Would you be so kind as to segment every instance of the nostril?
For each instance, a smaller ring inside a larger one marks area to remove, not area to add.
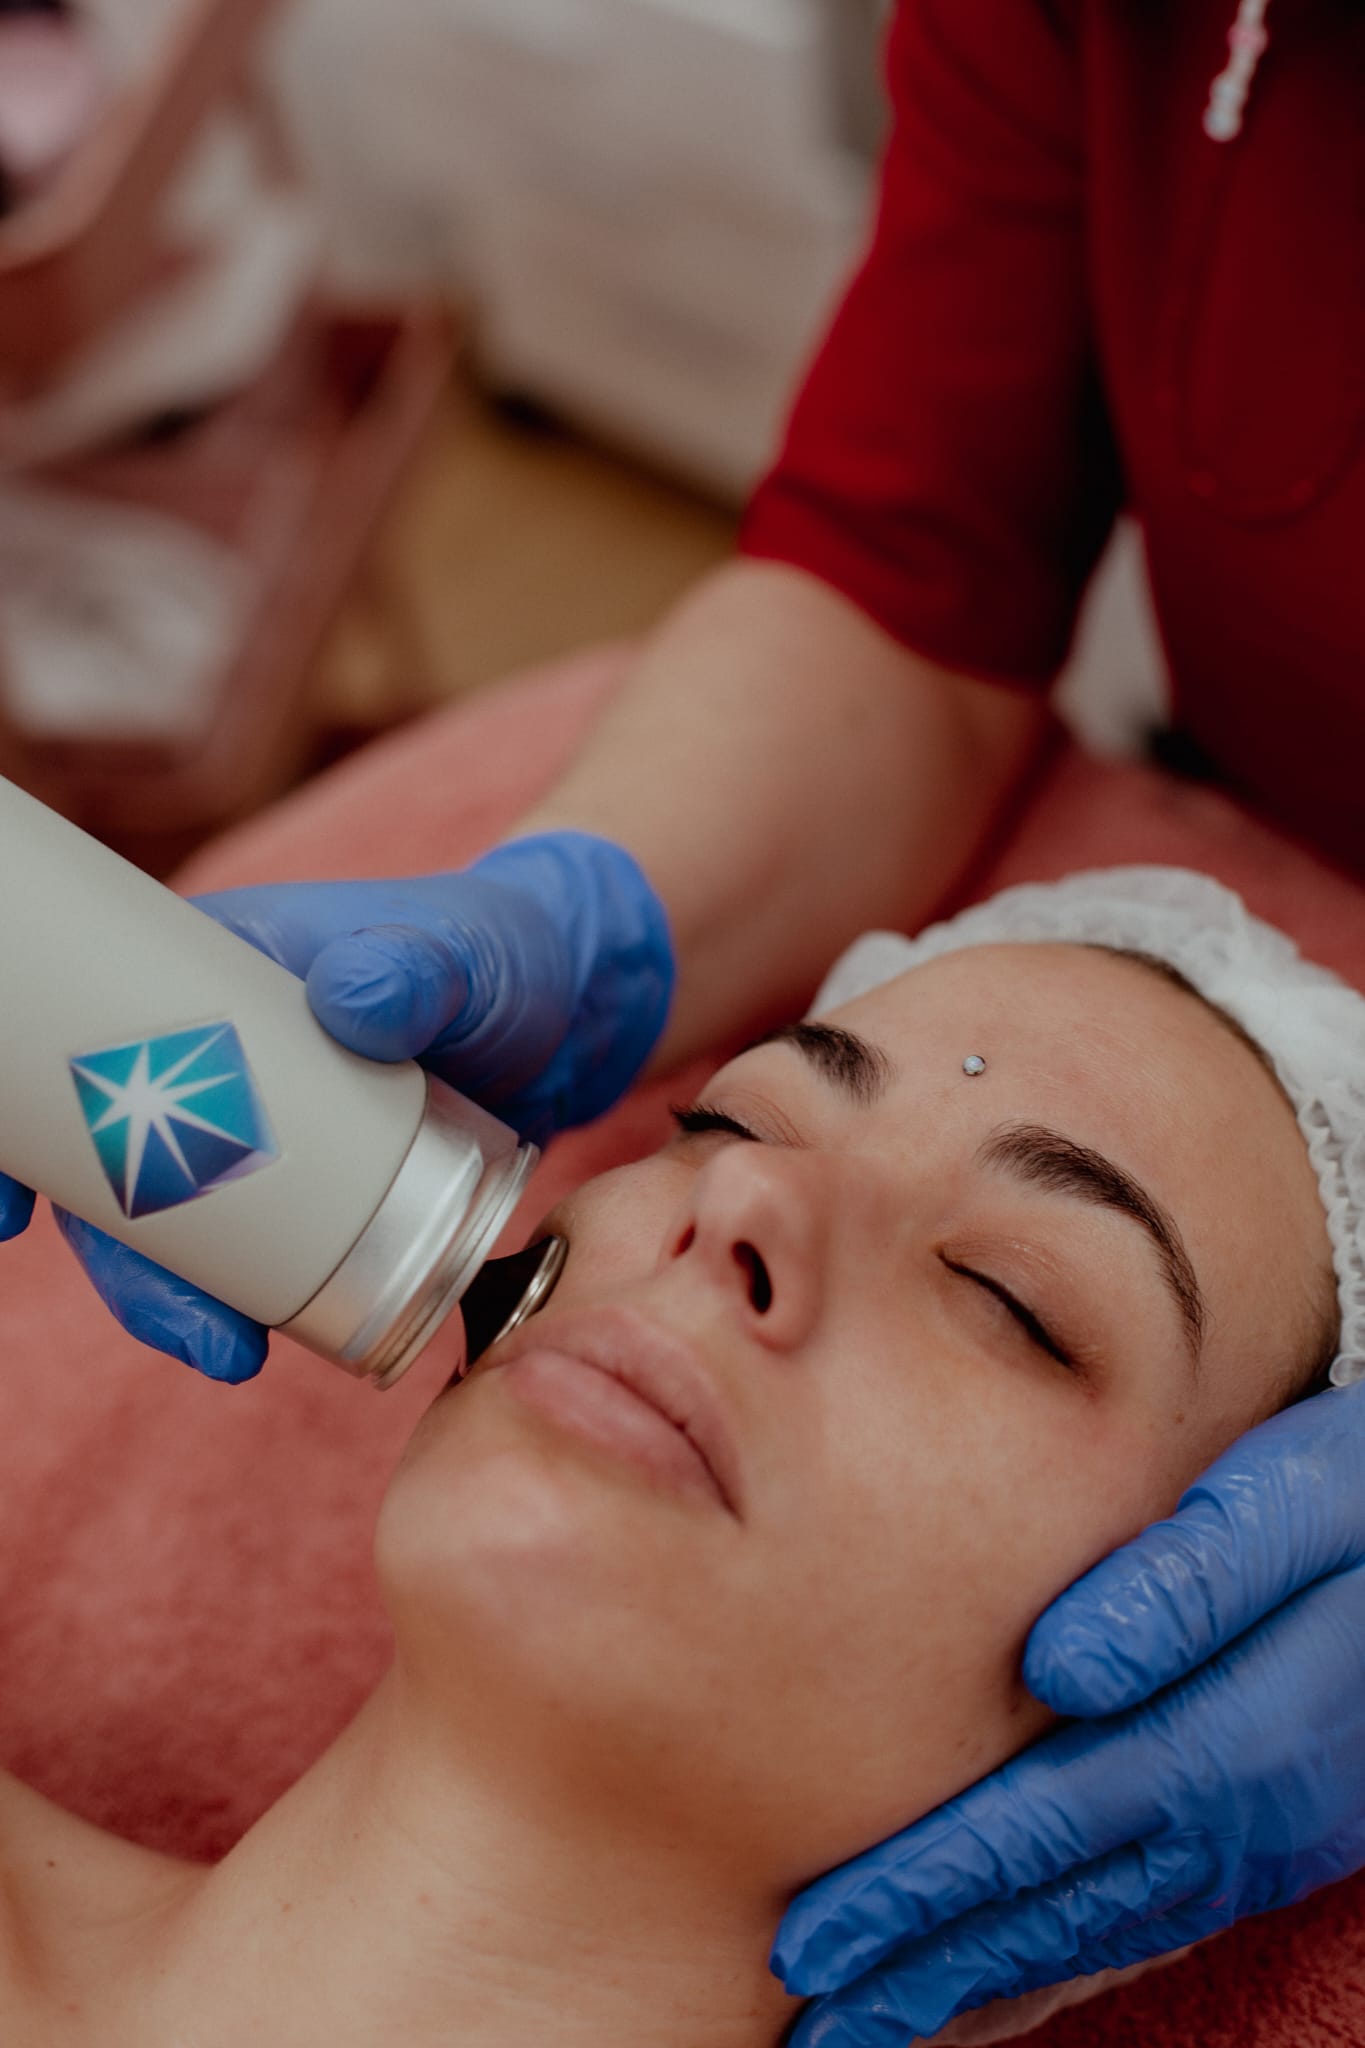
[[[695,1226],[689,1226],[676,1248],[674,1256],[680,1257],[686,1254],[690,1249],[695,1241]]]
[[[735,1245],[734,1255],[737,1261],[746,1273],[752,1305],[757,1313],[765,1314],[772,1305],[773,1291],[768,1271],[761,1257],[753,1246],[745,1241]]]

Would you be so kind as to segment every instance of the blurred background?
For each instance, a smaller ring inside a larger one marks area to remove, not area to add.
[[[733,543],[738,507],[775,448],[788,398],[866,237],[884,123],[878,59],[886,0],[296,0],[0,0],[0,768],[155,872],[367,738],[526,663],[640,631]],[[1100,745],[1126,745],[1159,682],[1130,535],[1106,570],[1069,698]],[[1097,648],[1115,689],[1086,684]]]

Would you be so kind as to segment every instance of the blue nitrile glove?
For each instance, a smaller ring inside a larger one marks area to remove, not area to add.
[[[554,832],[499,847],[465,871],[403,880],[283,884],[235,890],[195,899],[207,913],[303,978],[316,1016],[339,1041],[360,1054],[389,1063],[412,1057],[535,1141],[604,1113],[636,1079],[663,1031],[674,983],[674,959],[664,908],[633,858],[613,842],[574,832]],[[59,1223],[104,1301],[132,1335],[219,1380],[242,1381],[259,1371],[268,1345],[265,1329],[73,1217],[58,1211]],[[0,1175],[0,1238],[22,1230],[32,1209],[32,1194]]]
[[[1070,1978],[1159,1956],[1252,1914],[1286,1904],[1365,1865],[1365,1385],[1321,1393],[1244,1436],[1184,1497],[1176,1513],[1097,1566],[1043,1615],[1031,1634],[1023,1671],[1031,1691],[1061,1715],[1081,1717],[888,1843],[821,1880],[794,1903],[777,1938],[773,1965],[791,1992],[821,1996],[794,2031],[792,2048],[903,2048],[970,2008]]]

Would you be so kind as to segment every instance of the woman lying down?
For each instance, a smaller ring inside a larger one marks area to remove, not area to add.
[[[1050,1721],[1019,1675],[1029,1625],[1070,1582],[1153,1519],[1240,1433],[1322,1382],[1360,1369],[1360,1261],[1335,1097],[1342,1059],[1365,1065],[1365,1004],[1199,877],[1147,868],[1013,892],[918,940],[863,940],[833,973],[817,1013],[724,1066],[660,1152],[594,1180],[554,1213],[572,1251],[554,1299],[427,1411],[389,1488],[376,1557],[397,1646],[392,1669],[342,1737],[216,1868],[186,1866],[102,1835],[9,1780],[0,1795],[0,2039],[19,2048],[527,2048],[774,2048],[796,2011],[766,1967],[783,1907],[815,1875],[912,1821],[1045,1733]],[[993,2019],[1015,2032],[1038,2015],[1029,2007]]]

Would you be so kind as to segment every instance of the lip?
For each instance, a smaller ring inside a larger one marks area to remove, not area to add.
[[[742,1520],[742,1481],[734,1440],[713,1387],[690,1344],[629,1308],[615,1306],[535,1317],[512,1333],[490,1356],[488,1371],[498,1371],[536,1352],[554,1352],[591,1367],[613,1379],[646,1404],[685,1439],[703,1465],[721,1504],[737,1520]]]

